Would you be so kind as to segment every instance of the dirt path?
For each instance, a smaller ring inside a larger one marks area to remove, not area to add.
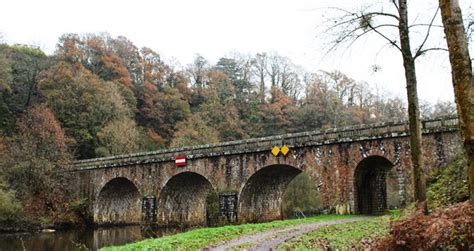
[[[261,250],[266,251],[275,249],[280,243],[291,239],[299,235],[301,235],[314,230],[320,227],[325,226],[350,222],[365,220],[368,218],[362,217],[358,217],[356,218],[335,220],[313,223],[308,223],[269,230],[249,235],[245,235],[235,239],[231,240],[219,245],[209,247],[207,250],[217,251],[226,250],[237,250],[241,249],[250,250]]]

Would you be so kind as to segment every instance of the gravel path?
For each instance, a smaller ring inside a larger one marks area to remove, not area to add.
[[[314,230],[320,227],[325,226],[357,221],[368,219],[365,217],[358,217],[356,218],[335,220],[313,223],[309,223],[273,229],[257,233],[242,236],[219,245],[209,247],[205,250],[220,251],[231,249],[260,250],[266,251],[275,249],[281,242],[287,241],[299,235],[301,235]]]

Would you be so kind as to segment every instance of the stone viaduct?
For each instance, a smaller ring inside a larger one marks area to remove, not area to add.
[[[389,207],[397,207],[413,200],[412,172],[407,122],[394,123],[384,123],[290,134],[214,144],[172,149],[77,161],[73,165],[73,174],[77,181],[79,196],[88,199],[90,213],[95,224],[136,224],[144,221],[164,225],[206,225],[206,197],[213,192],[220,194],[220,214],[240,223],[263,221],[280,218],[282,196],[288,183],[300,172],[306,172],[319,192],[324,209],[333,212],[372,214],[381,213]],[[423,145],[426,173],[445,165],[462,147],[456,118],[423,121]],[[287,154],[280,153],[276,156],[270,151],[275,147],[289,147]],[[177,166],[174,159],[178,156],[186,156],[186,166]]]

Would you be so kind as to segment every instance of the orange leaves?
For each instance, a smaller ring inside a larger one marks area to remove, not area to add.
[[[49,108],[44,105],[38,105],[27,109],[26,113],[17,120],[17,128],[19,136],[19,141],[25,150],[35,150],[35,152],[43,153],[42,157],[48,158],[50,156],[54,158],[67,155],[68,151],[66,143],[66,137],[64,131]]]
[[[125,60],[116,53],[113,49],[114,46],[113,39],[105,35],[85,35],[81,36],[74,34],[68,34],[61,37],[58,46],[57,54],[64,60],[71,63],[76,66],[82,64],[87,68],[105,80],[116,82],[130,88],[132,85],[132,80],[126,64]]]
[[[59,42],[57,46],[57,52],[56,52],[59,56],[62,59],[72,63],[80,63],[85,54],[85,52],[80,48],[82,43],[81,39],[80,38],[77,34],[64,34],[59,40]]]
[[[132,83],[129,73],[127,69],[124,64],[123,60],[118,56],[114,54],[108,53],[105,54],[101,56],[101,60],[103,64],[104,69],[101,71],[107,72],[107,76],[105,76],[105,79],[109,79],[110,80],[115,81],[127,87],[131,87]]]
[[[471,249],[474,238],[472,231],[474,228],[474,205],[470,205],[468,201],[445,208],[441,208],[429,215],[425,215],[420,211],[415,213],[408,218],[391,224],[390,234],[378,243],[377,250],[466,250]],[[471,247],[467,246],[471,243]]]

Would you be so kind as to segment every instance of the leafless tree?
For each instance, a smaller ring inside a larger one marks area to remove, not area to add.
[[[424,202],[426,198],[426,187],[421,146],[422,142],[421,135],[421,127],[417,88],[417,82],[415,60],[427,52],[435,50],[447,50],[443,48],[435,46],[429,46],[430,37],[434,28],[442,27],[434,22],[439,13],[439,8],[435,9],[431,16],[427,21],[414,24],[409,24],[407,0],[391,0],[389,5],[382,3],[365,7],[359,11],[348,10],[338,7],[330,8],[341,14],[333,18],[329,18],[327,29],[323,34],[329,34],[332,38],[329,44],[328,53],[345,46],[350,47],[361,38],[374,35],[386,42],[391,47],[400,52],[402,57],[405,74],[407,92],[411,151],[411,159],[413,167],[415,191],[415,200],[419,202]],[[410,32],[417,29],[417,33],[425,33],[417,46],[412,46]]]

